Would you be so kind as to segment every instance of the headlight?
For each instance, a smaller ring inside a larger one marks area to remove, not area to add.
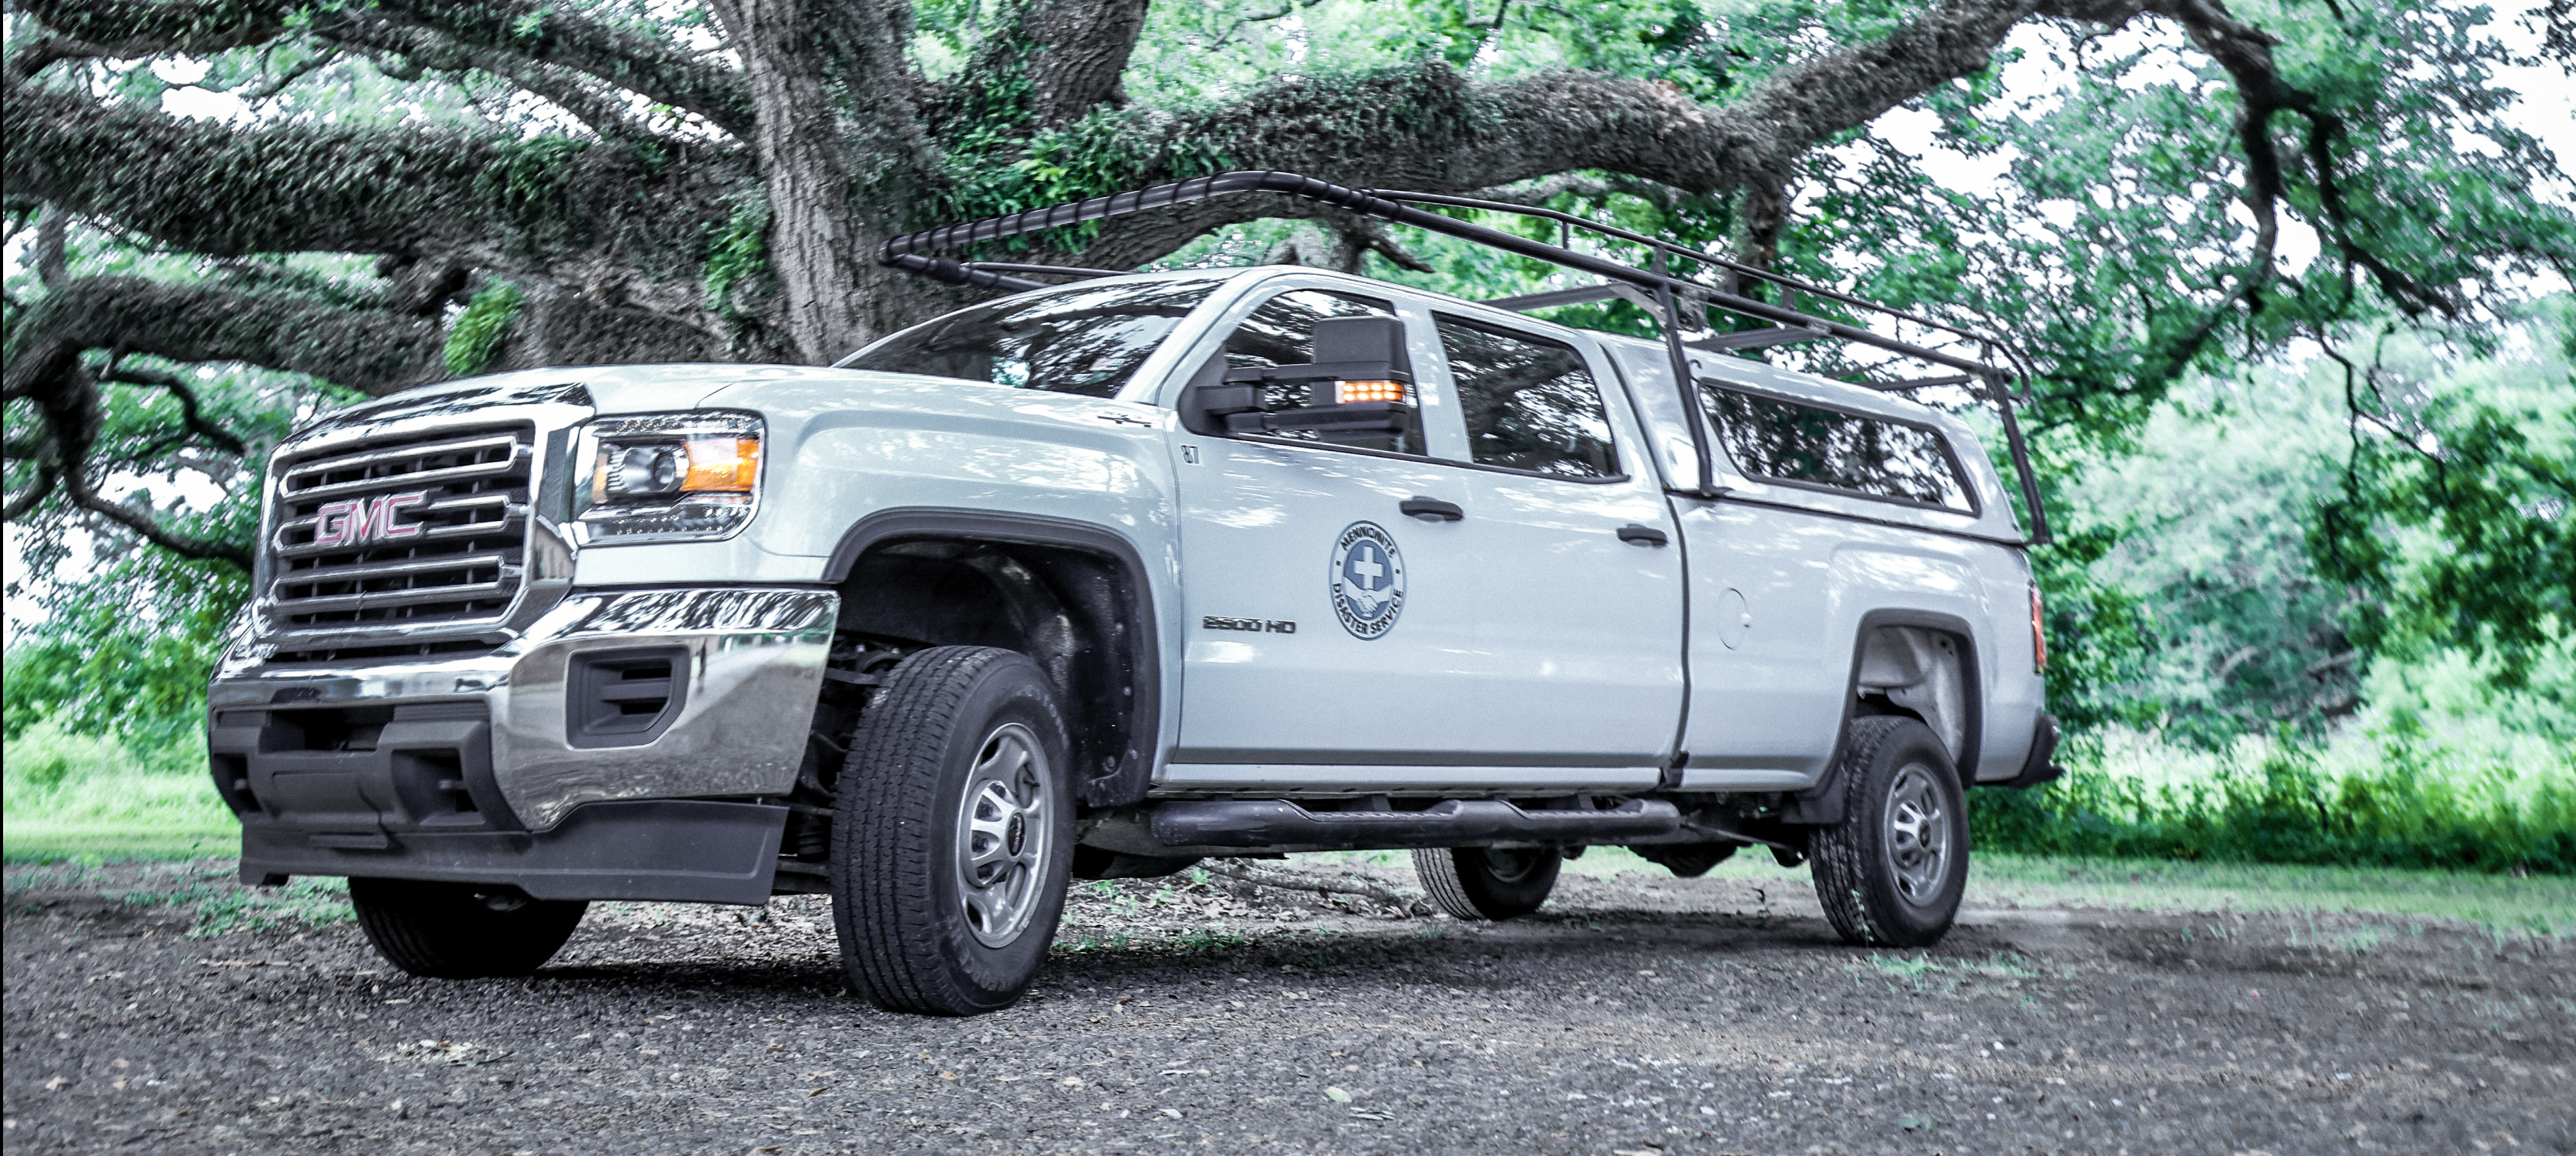
[[[602,419],[584,434],[591,451],[590,478],[580,497],[579,521],[589,542],[606,543],[719,539],[737,532],[752,517],[759,487],[763,424],[756,416],[727,413],[688,413]]]

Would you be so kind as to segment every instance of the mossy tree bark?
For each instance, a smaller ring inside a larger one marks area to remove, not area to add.
[[[1787,190],[1800,158],[1901,104],[1986,69],[2012,30],[2037,19],[2108,29],[2148,14],[2168,22],[2237,81],[2249,177],[2241,197],[2267,223],[2284,192],[2272,118],[2316,104],[2272,68],[2267,37],[2211,0],[1934,0],[1868,37],[1793,60],[1718,104],[1651,78],[1567,69],[1481,80],[1434,55],[1362,73],[1275,76],[1217,107],[1164,112],[1132,106],[1121,82],[1148,16],[1147,0],[1010,0],[953,77],[934,81],[914,61],[914,10],[903,0],[712,0],[711,42],[588,8],[521,0],[387,0],[361,7],[312,7],[293,0],[12,0],[21,21],[5,70],[5,186],[13,214],[67,215],[212,264],[215,275],[182,287],[131,277],[66,279],[9,319],[7,399],[32,403],[35,428],[10,433],[14,511],[61,491],[92,494],[83,441],[107,359],[132,354],[293,370],[375,394],[440,378],[443,319],[494,278],[517,286],[525,300],[492,366],[710,358],[821,361],[967,299],[877,267],[873,249],[891,233],[1019,206],[1016,193],[1084,195],[1227,167],[1288,169],[1356,185],[1464,193],[1579,172],[1680,193],[1740,197],[1747,256],[1772,260],[1795,205]],[[448,75],[508,86],[570,115],[558,131],[519,136],[431,122],[346,125],[296,118],[189,119],[98,91],[82,70],[95,61],[219,53],[274,49],[281,87],[316,60],[366,59],[388,76]],[[1041,251],[1020,259],[1131,268],[1234,221],[1312,211],[1243,197],[1110,223],[1080,253]],[[278,255],[315,252],[374,256],[379,279],[360,288],[290,275]],[[1042,145],[1085,175],[1033,190],[992,181]],[[2370,262],[2367,244],[2337,236],[2402,304],[2441,309],[2447,291]],[[2250,293],[2272,272],[2270,228],[2241,275]],[[2331,170],[2333,126],[2321,120],[2304,161]],[[1331,219],[1351,257],[1383,244]]]

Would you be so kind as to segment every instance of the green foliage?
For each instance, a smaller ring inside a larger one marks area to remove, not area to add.
[[[1971,793],[1972,824],[1978,848],[2051,855],[2454,869],[2576,874],[2576,763],[2541,772],[2525,783],[2512,767],[2466,765],[2415,727],[2398,720],[2373,736],[2379,758],[2376,768],[2336,778],[2320,773],[2317,752],[2288,733],[2258,763],[2229,765],[2212,780],[2154,787],[2096,770],[2077,770],[2052,785],[2027,791],[1986,790]]]
[[[185,560],[82,517],[57,494],[11,525],[18,554],[5,580],[12,627],[0,697],[0,725],[12,741],[48,719],[71,734],[122,736],[152,749],[202,728],[203,687],[235,611],[248,592],[248,577],[226,562]],[[167,375],[194,399],[200,421],[238,439],[241,453],[194,430],[178,390],[162,385],[102,383],[91,469],[106,492],[188,538],[247,547],[257,530],[261,468],[271,447],[320,410],[360,395],[307,378],[230,366],[191,366],[138,357],[90,362],[99,374]],[[98,230],[74,229],[67,256],[83,272],[178,278],[207,275],[198,262],[129,244]],[[348,294],[363,261],[303,254],[292,259],[235,263],[222,275],[259,286],[294,284],[301,293]],[[37,463],[14,456],[8,463],[8,491],[16,495],[32,484]],[[32,424],[31,401],[8,406],[8,430],[14,439]],[[15,269],[7,287],[13,300],[41,292],[31,272]]]
[[[479,373],[495,359],[509,335],[510,329],[524,302],[524,295],[518,287],[506,281],[493,280],[478,291],[451,327],[443,352],[444,366],[453,377],[466,377]]]
[[[574,245],[583,240],[572,226],[568,202],[581,183],[574,179],[575,166],[591,143],[559,135],[539,135],[524,140],[497,142],[490,146],[490,155],[477,176],[478,191],[504,220],[517,224],[532,244]]]
[[[2092,568],[2120,537],[2113,530],[2091,529],[2062,532],[2055,547],[2033,552],[2034,575],[2041,590],[2045,637],[2048,648],[2047,707],[2066,729],[2065,758],[2074,759],[2098,753],[2098,737],[2111,725],[2148,726],[2157,721],[2162,703],[2136,691],[2157,644],[2152,619],[2143,598],[2101,578]]]
[[[0,692],[6,731],[12,738],[39,722],[54,719],[77,733],[125,735],[158,743],[201,727],[204,687],[234,609],[247,594],[247,581],[223,564],[181,561],[157,551],[142,551],[117,562],[100,575],[47,598],[53,617],[26,632],[6,652],[5,692]]]
[[[36,826],[194,831],[231,829],[237,826],[209,780],[202,730],[147,738],[123,739],[73,733],[59,723],[47,722],[10,736],[0,757],[0,803],[13,842]]]
[[[2344,389],[2358,415],[2338,492],[2320,503],[2308,536],[2323,573],[2362,592],[2347,618],[2361,644],[2392,655],[2418,655],[2437,645],[2496,655],[2500,685],[2523,686],[2538,656],[2576,627],[2576,298],[2547,302],[2529,332],[2535,339],[2526,374],[2492,361],[2448,373],[2422,348],[2396,348],[2383,340],[2368,365],[2342,359]]]
[[[714,233],[701,277],[705,290],[707,308],[738,324],[758,315],[764,303],[775,294],[775,278],[767,257],[767,236],[772,216],[766,197],[755,193],[742,196],[725,224]]]

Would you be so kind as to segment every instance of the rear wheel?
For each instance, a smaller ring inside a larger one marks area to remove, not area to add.
[[[1417,874],[1434,905],[1455,918],[1499,920],[1533,913],[1546,901],[1561,870],[1562,853],[1552,848],[1500,849],[1502,848],[1419,848],[1412,852]]]
[[[917,653],[896,668],[858,723],[837,787],[832,842],[834,916],[846,972],[855,991],[887,1010],[947,1015],[976,1015],[1008,1006],[1022,996],[1041,966],[1056,930],[1068,882],[1073,840],[1065,728],[1049,685],[1035,664],[1019,653],[986,647],[941,647]]]
[[[1840,773],[1847,794],[1843,822],[1816,830],[1808,847],[1819,897],[1829,921],[1847,942],[1872,946],[1923,947],[1937,942],[1951,926],[1962,898],[1968,866],[1968,831],[1960,781],[1943,745],[1926,725],[1909,717],[1875,716],[1855,720],[1847,737]]]
[[[361,928],[383,957],[409,974],[431,978],[460,979],[530,975],[562,948],[586,912],[587,902],[535,900],[511,887],[377,878],[353,878],[348,882],[352,905]]]

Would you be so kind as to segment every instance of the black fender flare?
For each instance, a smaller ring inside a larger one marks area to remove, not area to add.
[[[1964,702],[1961,747],[1955,759],[1963,790],[1974,786],[1982,742],[1983,696],[1975,628],[1963,618],[1941,612],[1907,609],[1880,609],[1864,613],[1854,631],[1843,713],[1833,752],[1818,783],[1790,797],[1780,819],[1787,824],[1825,826],[1843,821],[1846,787],[1840,776],[1848,733],[1858,705],[1857,676],[1870,633],[1883,627],[1908,626],[1934,630],[1956,636],[1963,643],[1958,649]]]
[[[1105,624],[1114,636],[1107,640],[1115,678],[1125,684],[1131,696],[1113,766],[1104,773],[1088,767],[1076,787],[1083,803],[1090,806],[1123,806],[1144,800],[1160,746],[1162,682],[1159,630],[1150,573],[1141,553],[1125,535],[1098,524],[1043,516],[940,507],[910,507],[877,511],[854,524],[841,536],[824,569],[822,581],[836,587],[847,580],[860,559],[874,549],[906,540],[975,541],[1043,546],[1093,555],[1108,561],[1115,573],[1116,620]]]

